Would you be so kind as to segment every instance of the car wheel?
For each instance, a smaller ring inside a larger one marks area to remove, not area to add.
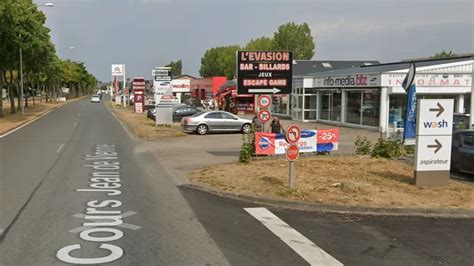
[[[208,131],[208,127],[206,125],[202,124],[198,126],[196,130],[196,132],[200,135],[205,135]]]
[[[246,134],[250,133],[252,128],[250,124],[245,124],[242,126],[242,130],[241,131],[245,134]]]

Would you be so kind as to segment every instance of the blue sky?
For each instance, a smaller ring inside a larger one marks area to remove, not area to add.
[[[316,45],[314,60],[376,60],[387,62],[431,55],[444,49],[460,53],[473,52],[473,0],[403,0],[399,1],[387,0],[252,0],[115,0],[34,0],[38,4],[52,2],[56,5],[52,8],[41,7],[47,18],[47,26],[51,28],[52,38],[61,57],[84,62],[88,69],[100,80],[110,81],[110,65],[114,63],[126,63],[127,77],[140,76],[151,78],[151,70],[156,66],[162,66],[173,60],[182,59],[185,74],[198,75],[201,57],[207,48],[230,44],[244,45],[248,40],[262,36],[272,36],[279,25],[292,21],[299,23],[306,22],[310,25]]]

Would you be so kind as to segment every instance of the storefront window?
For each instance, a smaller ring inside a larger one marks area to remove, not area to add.
[[[395,95],[390,95],[389,102],[389,125],[390,127],[399,128],[403,128],[404,126],[403,122],[404,120],[404,115],[406,111],[407,101],[407,96],[404,94],[393,94]]]
[[[289,95],[279,95],[277,96],[273,96],[272,108],[272,112],[274,113],[288,115],[287,111],[289,99]]]
[[[339,91],[333,91],[332,98],[332,106],[331,111],[330,120],[335,121],[341,121],[342,95],[343,94]]]
[[[357,124],[361,124],[361,112],[362,92],[360,91],[347,91],[347,123]]]
[[[380,91],[378,90],[365,90],[367,91],[363,91],[363,102],[361,112],[362,110],[362,125],[377,127],[379,126],[380,110]]]
[[[465,113],[469,114],[470,113],[471,99],[471,94],[465,94],[464,99],[464,109]]]
[[[332,99],[332,91],[321,91],[319,95],[319,119],[324,120],[330,120],[331,111]]]

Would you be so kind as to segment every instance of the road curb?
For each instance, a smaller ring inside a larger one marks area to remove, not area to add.
[[[405,208],[388,208],[361,206],[350,206],[330,204],[324,204],[310,203],[291,200],[284,200],[272,199],[270,198],[219,190],[214,188],[207,187],[194,183],[186,183],[178,186],[199,191],[221,197],[250,203],[251,204],[258,204],[290,210],[297,210],[301,211],[357,215],[372,216],[389,216],[422,217],[443,218],[474,219],[474,210],[457,209],[453,210],[449,209],[427,209],[415,208],[411,209]]]

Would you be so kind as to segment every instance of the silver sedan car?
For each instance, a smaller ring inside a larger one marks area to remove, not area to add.
[[[250,132],[252,127],[251,125],[252,121],[247,119],[243,119],[228,112],[222,111],[211,111],[207,112],[201,112],[189,117],[184,117],[182,120],[182,127],[184,131],[195,132],[201,135],[205,135],[209,132],[229,132],[233,131],[238,132],[242,132],[246,134]]]

